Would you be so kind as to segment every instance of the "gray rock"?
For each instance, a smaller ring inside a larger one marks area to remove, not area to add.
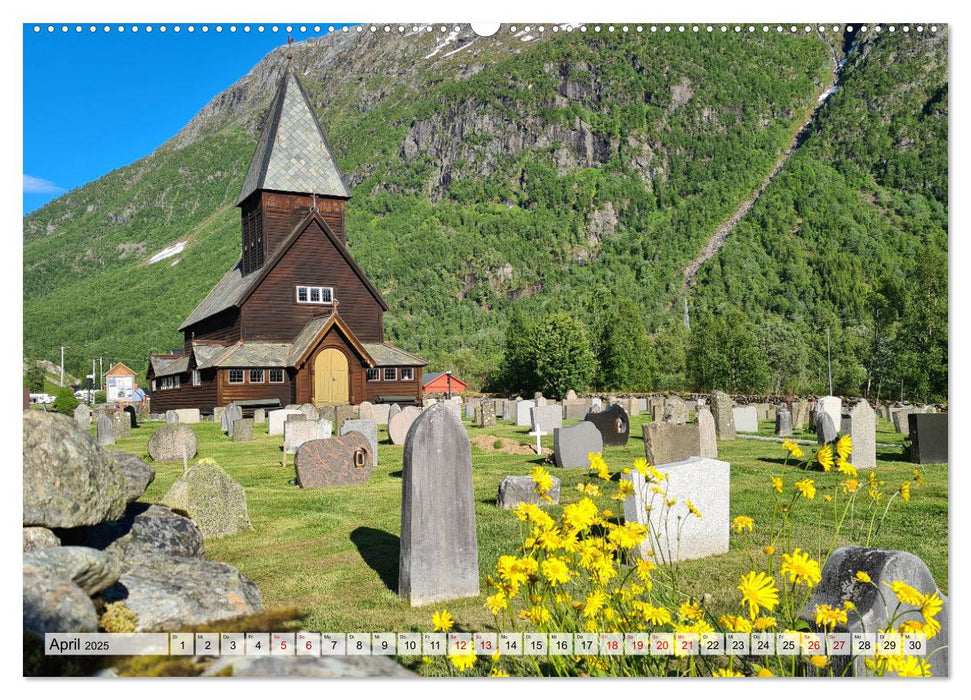
[[[553,477],[553,485],[548,494],[552,501],[542,500],[536,490],[534,479],[530,476],[505,476],[499,485],[496,504],[500,508],[508,509],[513,508],[520,503],[526,503],[542,505],[559,503],[560,487],[560,481],[557,477]]]
[[[401,529],[399,567],[399,595],[414,607],[457,598],[471,597],[479,594],[478,555],[470,443],[462,423],[444,407],[436,405],[429,408],[417,418],[407,436],[403,458]]]
[[[135,501],[143,495],[150,484],[155,480],[155,469],[135,455],[119,451],[112,451],[107,454],[124,476],[126,487],[126,498],[127,502]]]
[[[203,534],[192,520],[163,506],[132,502],[121,519],[90,527],[75,528],[61,531],[62,540],[68,545],[89,547],[103,551],[110,555],[125,568],[131,567],[132,563],[152,556],[202,557],[204,553]]]
[[[533,431],[539,430],[547,434],[552,434],[553,430],[561,428],[563,419],[561,406],[552,403],[552,405],[538,406],[531,409],[531,422]]]
[[[562,468],[588,468],[590,464],[588,457],[590,453],[603,453],[603,438],[601,433],[594,424],[588,421],[583,421],[570,427],[553,430],[554,454],[555,465]]]
[[[248,442],[253,440],[254,430],[254,420],[241,418],[234,420],[232,428],[232,436],[233,442]]]
[[[392,443],[396,445],[401,445],[405,443],[408,434],[414,422],[420,415],[418,409],[409,405],[389,419],[388,432]]]
[[[672,463],[681,462],[695,456],[701,456],[700,431],[696,425],[681,425],[663,422],[656,423],[652,422],[642,426],[645,449],[645,457],[649,463],[656,466]]]
[[[387,656],[225,656],[216,659],[202,675],[207,676],[225,675],[229,669],[231,676],[238,677],[305,678],[309,677],[332,678],[411,678],[417,675]]]
[[[48,547],[58,547],[61,543],[60,539],[49,529],[42,527],[23,527],[23,552],[28,552]]]
[[[104,591],[101,595],[106,602],[122,601],[138,616],[137,631],[180,631],[210,622],[254,614],[263,611],[261,595],[255,584],[230,565],[201,559],[166,556],[150,556],[137,561],[115,584]]]
[[[26,565],[23,568],[23,630],[42,635],[49,632],[82,632],[89,633],[96,632],[98,627],[98,616],[93,603],[88,595],[70,580],[49,578],[44,572]]]
[[[311,421],[306,419],[304,415],[295,415],[289,417],[284,426],[284,449],[287,454],[295,454],[301,445],[311,440],[330,439],[333,433],[333,427],[331,421],[326,419]]]
[[[793,429],[791,413],[788,408],[782,408],[777,411],[776,416],[775,435],[782,437],[789,437],[793,435]]]
[[[856,612],[849,613],[847,625],[836,625],[835,632],[876,632],[886,628],[896,613],[895,627],[908,620],[923,621],[918,609],[900,602],[888,586],[899,579],[925,596],[937,592],[943,603],[943,607],[936,617],[941,626],[940,633],[927,640],[926,660],[930,663],[934,677],[948,676],[949,600],[940,591],[928,568],[920,558],[908,552],[852,546],[836,549],[826,562],[822,570],[822,581],[816,586],[812,597],[802,610],[799,616],[815,629],[815,607],[823,604],[839,608],[849,599],[856,607]],[[839,676],[851,661],[849,656],[830,656],[834,673]],[[866,675],[863,659],[859,657],[852,661],[854,675]],[[858,570],[868,574],[873,583],[867,584],[857,581],[855,577]]]
[[[695,424],[698,428],[699,434],[700,456],[717,459],[718,453],[715,422],[708,405],[704,404],[698,406],[695,416]]]
[[[198,445],[198,440],[192,428],[178,423],[176,424],[166,424],[155,431],[148,443],[148,451],[153,460],[157,462],[165,462],[191,460],[196,456]]]
[[[621,478],[634,483],[634,495],[627,498],[624,505],[624,517],[627,522],[637,522],[648,526],[649,536],[638,548],[641,558],[652,560],[659,564],[696,559],[728,552],[730,532],[729,506],[730,494],[730,463],[708,458],[694,457],[685,461],[664,465],[659,470],[668,476],[661,486],[665,493],[656,495],[639,471],[634,470],[629,474],[623,474]],[[703,517],[689,516],[686,504],[689,499]],[[663,504],[669,498],[677,499],[676,504],[669,508]]]
[[[756,406],[751,405],[740,406],[733,409],[733,421],[737,432],[754,433],[758,433],[758,412]]]
[[[192,466],[177,479],[162,500],[162,504],[185,513],[192,519],[207,538],[227,536],[252,528],[247,509],[246,496],[243,487],[230,477],[214,460],[204,459]]]
[[[127,492],[125,477],[95,440],[72,419],[58,414],[27,410],[23,415],[23,525],[56,528],[90,525],[118,517],[124,512]]]
[[[358,432],[366,437],[370,445],[373,456],[373,465],[378,466],[377,435],[377,426],[372,420],[364,419],[346,420],[342,426],[340,435],[342,436],[352,432]]]
[[[733,414],[731,398],[723,392],[719,391],[714,391],[711,396],[710,401],[712,415],[715,423],[717,438],[721,440],[732,440],[736,439],[736,431]]]
[[[622,447],[627,444],[629,437],[629,419],[625,410],[620,405],[614,404],[602,412],[586,414],[585,421],[593,424],[601,433],[604,447]]]
[[[49,547],[25,553],[23,557],[24,567],[30,567],[50,579],[67,580],[71,581],[89,595],[93,595],[113,584],[119,579],[121,572],[119,565],[110,555],[93,548],[73,546]]]
[[[111,445],[115,444],[115,431],[113,421],[103,413],[97,420],[97,441],[99,445]]]
[[[303,416],[302,412],[292,409],[280,409],[271,411],[267,414],[268,422],[268,435],[284,435],[284,426],[289,417],[298,414]]]
[[[665,399],[664,412],[661,419],[665,422],[672,423],[678,425],[682,425],[687,423],[689,414],[687,406],[683,399],[677,396],[672,395]]]
[[[861,400],[844,416],[842,431],[850,435],[852,446],[852,453],[850,460],[856,468],[876,468],[876,414],[866,400]]]
[[[74,419],[82,429],[86,430],[90,427],[92,420],[92,411],[86,404],[79,404],[74,410],[73,415]]]

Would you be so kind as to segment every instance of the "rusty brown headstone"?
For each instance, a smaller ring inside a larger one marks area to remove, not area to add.
[[[355,431],[341,437],[335,438],[310,440],[302,444],[295,454],[296,476],[297,485],[303,488],[324,488],[368,483],[374,462],[374,457],[370,443],[366,437]]]

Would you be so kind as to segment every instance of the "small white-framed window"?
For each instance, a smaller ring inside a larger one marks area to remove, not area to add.
[[[332,303],[333,299],[333,288],[325,286],[305,286],[301,285],[296,287],[296,303],[323,304],[328,305]]]
[[[383,371],[383,377],[384,381],[397,381],[397,368],[391,367],[386,367]]]
[[[260,384],[264,383],[264,369],[249,369],[249,383],[254,384]]]
[[[371,382],[376,381],[380,381],[380,375],[381,373],[379,368],[368,368],[366,371],[366,375],[367,381]]]
[[[241,369],[229,369],[228,372],[228,383],[233,384],[240,384],[244,383],[244,371]]]
[[[269,383],[283,383],[284,379],[283,368],[274,368],[269,370]]]
[[[401,368],[401,381],[412,381],[414,378],[414,369],[409,367]]]
[[[197,387],[201,385],[201,374],[199,370],[193,370],[192,375],[192,386]]]

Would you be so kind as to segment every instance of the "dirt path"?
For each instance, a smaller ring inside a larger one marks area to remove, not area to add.
[[[824,105],[838,83],[838,74],[834,71],[833,80],[817,97],[817,102],[801,125],[793,131],[793,135],[788,147],[779,157],[768,174],[746,199],[742,201],[730,217],[712,232],[699,254],[687,264],[683,271],[683,278],[676,298],[669,303],[668,310],[672,308],[675,302],[683,297],[694,276],[703,264],[715,255],[720,250],[731,231],[749,211],[768,186],[775,178],[788,160],[798,149],[808,135],[809,130],[819,111]]]

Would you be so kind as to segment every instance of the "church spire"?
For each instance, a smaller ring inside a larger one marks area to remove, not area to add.
[[[261,132],[255,153],[243,182],[237,206],[259,189],[348,199],[351,195],[306,94],[292,67],[292,38],[288,38],[287,63],[269,111],[269,117]]]

